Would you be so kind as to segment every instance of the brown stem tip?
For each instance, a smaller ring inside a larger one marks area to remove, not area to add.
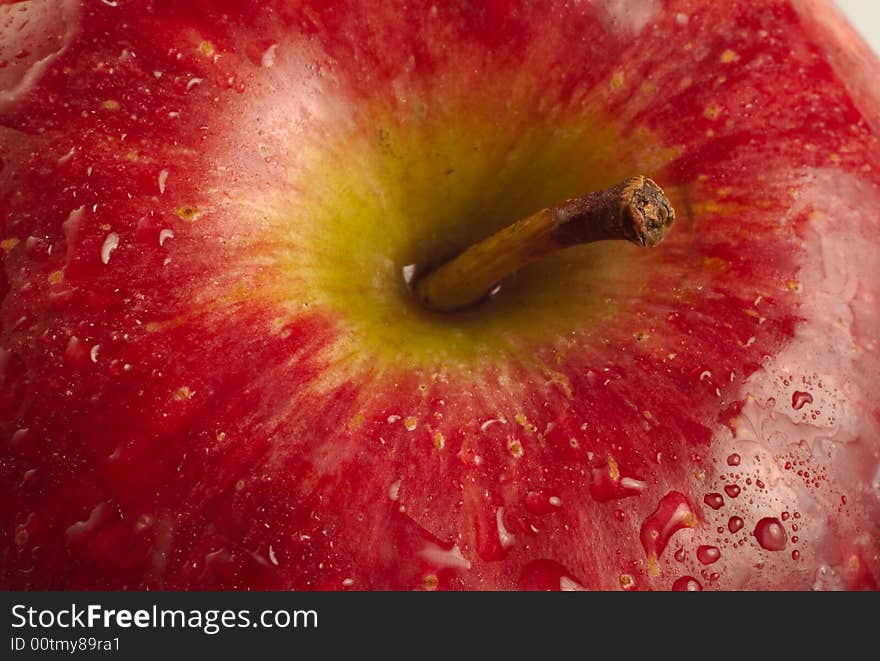
[[[660,187],[648,177],[634,176],[606,189],[568,200],[539,211],[504,228],[469,248],[453,259],[419,279],[414,286],[415,293],[424,306],[431,310],[447,312],[468,307],[484,299],[494,287],[528,263],[555,251],[575,245],[603,240],[626,240],[643,247],[652,247],[661,242],[675,218],[674,210]]]

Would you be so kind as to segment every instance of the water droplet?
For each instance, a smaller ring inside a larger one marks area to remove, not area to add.
[[[470,569],[471,563],[463,555],[457,544],[448,550],[442,548],[432,543],[428,543],[419,553],[419,555],[433,565],[439,568],[466,569]]]
[[[737,516],[731,516],[728,522],[728,530],[732,533],[736,533],[744,527],[744,522],[742,518]]]
[[[551,502],[551,497],[547,497],[544,493],[537,491],[528,491],[525,497],[525,506],[528,511],[535,514],[546,514],[557,511],[558,507]]]
[[[718,547],[706,545],[702,545],[698,547],[696,554],[700,563],[707,565],[717,562],[720,559],[721,553]]]
[[[672,586],[672,591],[702,591],[702,586],[694,577],[688,576],[682,576],[675,581]]]
[[[663,497],[659,503],[657,509],[643,522],[640,532],[640,539],[647,556],[649,564],[649,571],[657,572],[656,563],[673,535],[681,529],[694,527],[696,523],[696,517],[687,499],[682,493],[673,491]]]
[[[798,560],[800,557],[800,553],[798,550],[794,550],[791,552],[791,556],[793,560]]]
[[[724,489],[725,493],[731,498],[736,498],[741,492],[741,488],[735,484],[725,485]]]
[[[769,551],[778,551],[782,550],[786,547],[787,539],[786,533],[780,521],[774,517],[765,517],[760,520],[755,527],[754,534],[761,547]]]
[[[561,576],[559,580],[559,591],[587,591],[587,589],[582,585],[566,576]]]
[[[261,63],[264,68],[270,68],[275,64],[276,50],[279,44],[276,43],[269,46],[263,53],[261,59]]]
[[[111,253],[119,246],[119,237],[117,233],[113,232],[107,235],[102,245],[101,252],[101,260],[104,265],[108,264],[110,259]]]
[[[529,562],[522,570],[518,583],[520,590],[533,591],[584,591],[588,589],[579,581],[573,575],[567,568],[554,561],[547,559],[540,559]]]
[[[705,504],[713,509],[717,510],[721,508],[724,504],[724,500],[723,496],[719,493],[710,493],[705,495],[704,500]]]
[[[34,236],[29,236],[25,241],[25,251],[28,256],[36,261],[46,261],[52,253],[52,246],[47,238]]]
[[[811,394],[807,392],[795,391],[792,395],[792,407],[796,410],[800,410],[804,405],[812,403],[813,399]]]
[[[404,281],[407,286],[411,285],[416,272],[416,264],[407,264],[402,267],[402,276]]]
[[[676,561],[680,562],[684,562],[686,558],[686,553],[684,547],[679,547],[675,552],[673,557]]]
[[[505,526],[503,519],[504,511],[504,507],[499,507],[496,511],[496,524],[498,532],[499,541],[502,548],[507,549],[515,544],[515,535],[509,532]]]
[[[647,487],[647,482],[631,477],[623,477],[619,467],[614,457],[609,457],[607,465],[594,468],[592,472],[592,480],[590,486],[590,494],[595,500],[602,502],[636,496],[643,492]]]
[[[741,460],[741,456],[737,453],[733,453],[728,456],[726,461],[729,466],[736,466],[740,465]]]

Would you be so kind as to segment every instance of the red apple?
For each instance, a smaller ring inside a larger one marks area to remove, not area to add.
[[[832,7],[820,2],[392,2],[98,1],[83,3],[34,0],[0,5],[0,191],[3,217],[0,584],[6,589],[490,589],[739,589],[876,588],[880,573],[880,357],[878,350],[880,278],[880,64]],[[663,245],[646,251],[621,242],[599,242],[552,254],[514,275],[491,301],[456,314],[429,313],[410,294],[401,272],[439,261],[535,210],[640,173],[666,189],[679,218]]]

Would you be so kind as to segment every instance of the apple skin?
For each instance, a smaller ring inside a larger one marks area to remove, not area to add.
[[[0,363],[0,587],[23,589],[876,589],[880,575],[880,315],[880,96],[880,64],[831,6],[817,2],[438,3],[422,2],[114,2],[26,2],[0,6],[0,186],[3,252]],[[639,173],[654,177],[670,195],[680,219],[664,244],[648,252],[607,243],[567,251],[524,270],[489,304],[468,314],[442,318],[415,308],[400,280],[401,267],[441,259],[531,210]]]

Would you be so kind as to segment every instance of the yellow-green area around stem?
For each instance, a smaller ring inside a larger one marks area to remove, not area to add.
[[[625,132],[607,117],[579,116],[567,120],[501,117],[464,107],[432,117],[415,112],[404,116],[379,108],[362,114],[356,129],[325,137],[298,155],[301,163],[291,189],[271,204],[272,255],[262,257],[267,273],[265,295],[279,305],[280,324],[303,307],[327,312],[337,321],[350,350],[376,363],[449,364],[541,344],[553,343],[555,337],[593,329],[639,289],[640,271],[652,264],[644,251],[617,241],[572,248],[530,265],[506,282],[494,298],[468,311],[442,315],[422,309],[407,287],[404,274],[412,264],[417,273],[439,264],[498,229],[547,205],[611,185],[633,174],[653,175],[662,181],[662,168],[677,154],[675,149],[659,145],[646,130]]]

